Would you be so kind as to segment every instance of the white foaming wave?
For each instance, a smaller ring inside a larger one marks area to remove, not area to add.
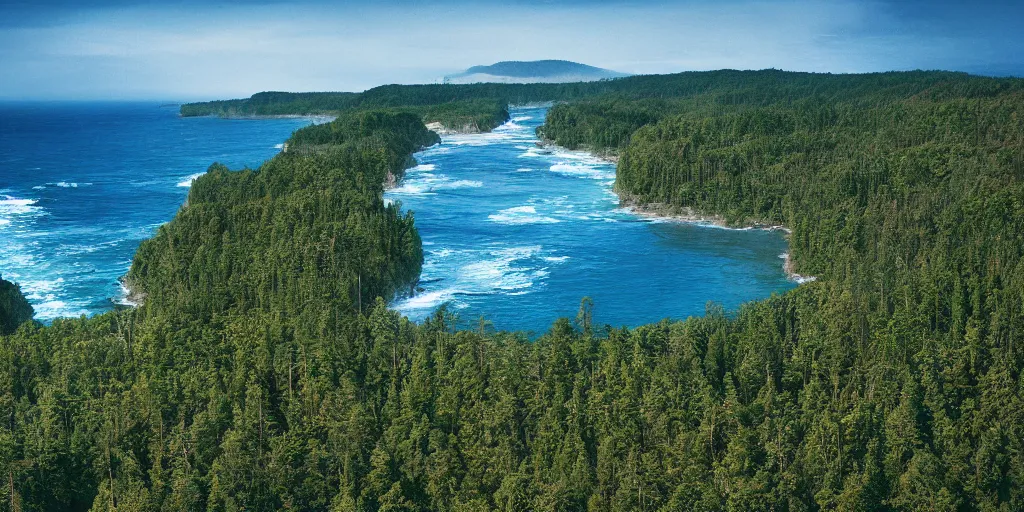
[[[446,146],[442,144],[437,144],[439,145],[432,146],[414,154],[417,156],[427,156],[450,153],[452,150],[452,146]]]
[[[120,305],[134,307],[141,305],[140,303],[133,301],[129,299],[131,292],[123,282],[119,280],[118,283],[120,289],[120,293],[115,302]]]
[[[488,216],[489,220],[502,224],[513,225],[519,225],[545,223],[556,223],[561,222],[557,219],[542,215],[538,215],[534,206],[520,206],[501,210],[497,213]]]
[[[3,226],[8,225],[12,222],[8,219],[0,219],[0,226]]]
[[[803,275],[794,273],[789,273],[788,278],[792,281],[800,285],[816,281],[818,276]],[[785,252],[777,256],[781,259],[788,261],[790,256],[788,252]]]
[[[517,172],[533,172],[534,170],[535,169],[527,168],[519,168],[518,167]]]
[[[93,184],[91,183],[83,183],[81,184],[73,182],[69,182],[61,181],[62,182],[51,183],[47,183],[47,185],[51,185],[56,186],[62,188],[77,188],[80,186],[88,186]]]
[[[401,186],[394,188],[388,191],[389,194],[402,195],[426,195],[430,193],[428,185],[421,183],[415,183],[408,179],[407,181],[403,182]]]
[[[0,220],[7,221],[2,224],[11,224],[12,220],[17,217],[33,217],[46,214],[42,207],[38,206],[36,199],[29,199],[19,198],[7,195],[3,195],[0,201]]]
[[[402,182],[402,185],[388,191],[389,194],[400,195],[433,195],[436,191],[468,188],[478,188],[483,186],[482,182],[474,180],[453,180],[445,175],[435,175],[424,170],[413,174]],[[433,170],[432,164],[427,164],[431,168],[427,170]]]
[[[59,249],[56,250],[56,253],[63,256],[72,256],[92,253],[103,249],[107,249],[115,246],[124,241],[124,239],[117,239],[98,243],[93,245],[69,244],[62,245]]]
[[[494,132],[479,134],[458,134],[448,136],[445,142],[454,146],[459,147],[467,146],[472,147],[486,146],[508,142],[527,140],[513,133]]]
[[[412,172],[422,172],[426,171],[427,172],[436,170],[436,164],[420,164],[406,170],[407,173]]]
[[[483,182],[472,180],[459,180],[448,183],[442,183],[435,187],[435,189],[447,189],[470,188],[478,188],[483,186]]]
[[[519,125],[511,120],[487,133],[467,134],[451,134],[444,136],[443,141],[444,144],[455,146],[484,146],[502,143],[525,143],[534,142],[536,139],[529,127]]]
[[[610,170],[599,166],[583,164],[563,163],[557,163],[550,166],[550,171],[563,175],[590,179],[605,180],[614,179],[615,176],[614,169]]]
[[[177,187],[191,187],[193,181],[205,174],[205,172],[201,172],[190,175],[181,181],[177,183]]]
[[[60,317],[76,317],[90,313],[80,304],[70,304],[57,298],[64,286],[64,279],[60,277],[52,280],[37,280],[25,279],[20,281],[21,289],[28,301],[32,302],[35,314],[34,318],[42,320],[50,320]]]
[[[275,147],[273,148],[278,149],[283,149],[284,147],[284,143],[280,143],[273,146]]]
[[[542,246],[524,246],[499,249],[490,252],[490,258],[470,263],[460,268],[457,273],[459,281],[471,283],[474,290],[486,291],[516,291],[533,287],[535,281],[546,277],[549,273],[544,269],[535,269],[518,262],[536,257],[541,252]]]
[[[453,288],[442,289],[442,290],[420,293],[414,296],[403,299],[394,305],[395,309],[404,314],[415,312],[432,311],[442,304],[448,303],[453,307],[457,309],[463,309],[469,305],[456,299],[457,296],[466,293],[461,290]]]
[[[519,246],[484,249],[460,249],[442,248],[428,251],[422,278],[425,286],[437,285],[444,286],[439,289],[428,290],[415,296],[399,300],[394,306],[400,313],[421,317],[423,313],[431,311],[443,303],[448,303],[459,310],[469,304],[459,297],[494,295],[492,294],[519,295],[530,292],[541,281],[549,275],[547,269],[539,265],[542,261],[542,246]],[[447,276],[441,279],[430,278],[435,274]],[[565,261],[560,257],[554,257],[559,261]]]
[[[0,200],[0,207],[21,207],[34,205],[37,201],[33,199],[22,199],[10,196],[5,195],[4,199]]]
[[[534,118],[531,116],[516,116],[511,119],[512,122],[520,122],[530,120]]]
[[[82,308],[80,304],[69,304],[61,300],[50,300],[43,302],[32,305],[35,312],[34,318],[41,320],[53,320],[57,318],[61,318],[87,316],[90,312],[86,309]]]
[[[525,148],[525,152],[519,155],[518,154],[518,158],[529,158],[550,157],[554,154],[551,151],[543,148],[537,147],[529,147]]]
[[[568,256],[548,256],[541,258],[545,261],[553,263],[561,263],[566,261],[571,258]]]
[[[443,258],[449,257],[453,254],[453,250],[446,248],[442,248],[435,251],[430,251],[431,254],[438,257]]]

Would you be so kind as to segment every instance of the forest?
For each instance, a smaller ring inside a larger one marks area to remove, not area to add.
[[[1024,238],[1024,81],[939,72],[823,75],[772,71],[718,71],[557,85],[384,86],[357,96],[298,96],[317,112],[336,111],[336,121],[295,132],[285,151],[255,170],[230,171],[217,165],[197,180],[177,217],[141,246],[126,279],[144,304],[88,318],[55,320],[49,327],[28,320],[14,284],[0,282],[0,326],[21,324],[0,340],[0,459],[0,507],[16,510],[331,510],[344,511],[795,510],[1024,510]],[[412,152],[438,140],[422,123],[447,112],[449,123],[499,117],[506,103],[555,100],[540,134],[561,145],[618,154],[617,189],[624,202],[669,213],[693,211],[719,216],[734,225],[769,223],[787,225],[795,266],[819,280],[730,312],[710,303],[705,315],[627,329],[597,324],[587,298],[574,319],[559,319],[538,339],[487,328],[456,329],[456,316],[443,307],[421,324],[410,323],[386,305],[415,284],[423,258],[413,216],[381,200],[384,182],[400,179]],[[273,108],[299,108],[287,94]]]

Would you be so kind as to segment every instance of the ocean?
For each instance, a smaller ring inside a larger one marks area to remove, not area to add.
[[[786,242],[781,232],[724,229],[642,217],[620,207],[613,191],[615,166],[585,153],[537,146],[534,131],[544,121],[545,107],[515,108],[510,122],[489,134],[445,135],[441,144],[416,154],[418,164],[386,197],[413,211],[424,243],[425,262],[418,295],[397,300],[392,306],[414,320],[421,320],[445,302],[467,327],[485,318],[497,329],[544,332],[558,316],[574,317],[583,296],[593,298],[595,323],[626,326],[702,314],[708,301],[730,308],[797,286],[782,271]],[[118,278],[126,273],[138,244],[174,215],[186,197],[191,180],[216,161],[233,168],[255,167],[278,152],[283,142],[296,129],[315,121],[306,118],[254,119],[180,118],[176,107],[147,103],[0,103],[0,276],[19,283],[41,321],[104,312],[124,300]]]
[[[19,283],[41,322],[68,316],[90,315],[112,309],[124,296],[117,279],[128,271],[135,249],[162,224],[170,220],[186,198],[191,180],[217,161],[234,168],[256,166],[278,152],[281,144],[294,130],[311,123],[309,119],[228,120],[212,118],[180,118],[177,106],[152,103],[0,103],[0,276]]]
[[[586,153],[539,147],[535,131],[545,118],[546,107],[512,109],[512,121],[488,134],[444,136],[441,144],[416,154],[419,165],[409,170],[401,185],[385,195],[413,212],[424,244],[425,260],[419,295],[396,302],[396,309],[413,319],[422,319],[444,302],[459,315],[463,326],[477,326],[481,316],[499,330],[525,330],[543,334],[558,317],[576,317],[582,297],[591,297],[597,325],[635,326],[668,318],[680,319],[703,314],[709,300],[733,310],[743,303],[797,286],[783,272],[787,244],[781,231],[735,230],[639,216],[621,207],[613,189],[616,166]]]

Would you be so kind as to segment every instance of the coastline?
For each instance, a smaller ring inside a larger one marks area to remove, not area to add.
[[[545,137],[540,137],[536,145],[541,148],[552,148],[570,152],[574,151],[587,153],[592,156],[600,160],[618,165],[619,160],[619,156],[616,151],[610,150],[598,151],[589,147],[583,146],[575,150],[559,145],[554,141]]]
[[[286,114],[268,115],[248,114],[244,115],[238,114],[209,114],[201,116],[186,116],[179,113],[179,117],[210,117],[228,120],[257,120],[280,119],[307,119],[311,121],[315,124],[324,124],[334,121],[339,116],[331,114]]]
[[[138,307],[143,305],[147,296],[147,294],[133,286],[126,274],[118,279],[118,284],[120,285],[122,292],[122,296],[113,302],[118,305],[126,307]]]
[[[683,210],[661,203],[642,204],[633,199],[626,198],[619,192],[615,192],[620,198],[620,207],[638,216],[649,219],[683,223],[706,227],[721,229],[741,231],[755,230],[770,231],[780,231],[784,233],[784,238],[790,243],[791,230],[783,225],[779,225],[764,223],[750,223],[739,227],[729,224],[723,216],[703,214],[690,209]],[[809,283],[817,280],[817,276],[806,275],[796,272],[796,265],[788,250],[779,257],[783,259],[783,270],[787,278],[799,285]]]
[[[612,191],[619,197],[619,208],[639,217],[647,219],[690,224],[699,226],[741,231],[751,230],[778,231],[783,232],[788,244],[792,232],[790,228],[780,224],[753,222],[738,226],[732,225],[721,215],[703,213],[687,208],[682,209],[663,203],[643,203],[632,196],[621,191],[616,189]],[[542,138],[535,144],[539,147],[557,149],[565,151],[582,151],[600,160],[617,165],[620,157],[613,151],[598,152],[588,148],[572,150],[557,144],[552,139]],[[816,281],[818,276],[804,275],[796,272],[796,265],[788,250],[779,257],[783,259],[783,271],[788,279],[800,285]]]

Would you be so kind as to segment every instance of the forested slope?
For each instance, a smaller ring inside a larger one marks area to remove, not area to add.
[[[32,319],[33,313],[33,309],[21,292],[20,287],[14,283],[4,280],[0,275],[0,335],[12,333],[22,324]]]
[[[386,299],[418,271],[420,247],[410,218],[379,200],[386,173],[400,173],[410,151],[435,139],[422,128],[422,112],[354,108],[331,125],[298,131],[285,152],[255,171],[229,172],[218,167],[197,181],[180,214],[140,249],[129,278],[149,295],[141,308],[23,328],[0,339],[0,468],[7,477],[2,501],[16,509],[253,510],[1018,510],[1024,507],[1024,347],[1021,156],[1024,152],[1022,82],[936,72],[841,76],[729,71],[638,79],[635,90],[577,100],[552,109],[543,134],[564,144],[619,152],[619,189],[636,202],[721,215],[738,224],[765,220],[789,225],[796,264],[823,279],[728,313],[710,304],[705,317],[622,330],[595,325],[589,302],[534,342],[515,334],[457,330],[444,309],[417,326],[386,308]],[[470,98],[500,98],[467,88],[390,86],[374,92],[425,106]]]

